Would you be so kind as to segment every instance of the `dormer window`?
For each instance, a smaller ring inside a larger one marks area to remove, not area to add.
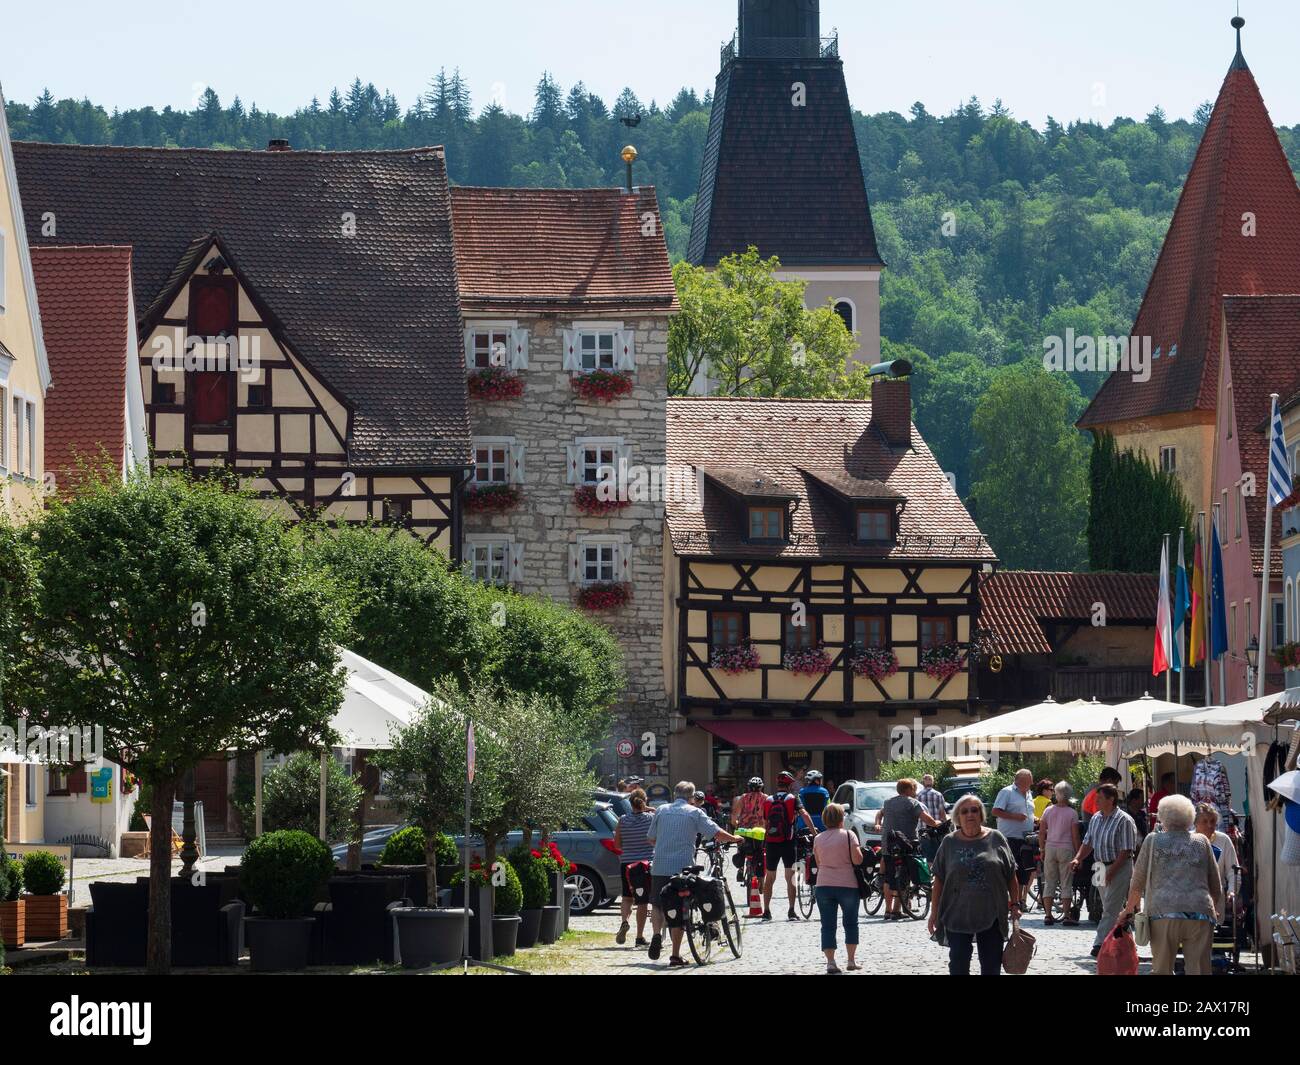
[[[754,541],[771,541],[777,542],[785,540],[785,512],[781,507],[752,506],[748,508],[749,522],[749,540]]]
[[[892,543],[894,538],[892,514],[889,509],[878,507],[859,507],[856,511],[856,538],[859,543],[868,544]]]

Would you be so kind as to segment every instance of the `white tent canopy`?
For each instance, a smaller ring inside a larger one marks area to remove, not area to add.
[[[1149,725],[1154,714],[1160,711],[1186,712],[1189,707],[1146,697],[1112,706],[1092,700],[1077,700],[1061,704],[1049,699],[1041,703],[944,733],[944,744],[964,745],[972,750],[1000,750],[1034,753],[1071,751],[1076,752],[1086,749],[1102,750],[1107,740]]]
[[[1272,726],[1264,725],[1264,717],[1277,706],[1300,706],[1300,687],[1230,705],[1162,712],[1154,716],[1149,724],[1130,733],[1123,743],[1123,753],[1129,757],[1144,752],[1152,756],[1174,753],[1176,747],[1179,753],[1237,750],[1253,753],[1256,744],[1272,737]],[[1291,729],[1283,727],[1281,736],[1289,735]]]

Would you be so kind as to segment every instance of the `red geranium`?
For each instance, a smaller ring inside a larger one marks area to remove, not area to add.
[[[598,402],[609,402],[629,394],[633,390],[634,382],[632,373],[604,370],[596,370],[591,372],[574,374],[571,379],[571,388],[582,399]]]
[[[465,505],[467,510],[475,512],[486,512],[501,513],[512,509],[520,503],[521,491],[517,486],[506,484],[490,484],[488,485],[471,485],[465,492]]]
[[[599,516],[617,511],[631,505],[629,500],[614,498],[601,498],[600,486],[590,485],[582,485],[575,490],[574,497],[575,506],[584,514]]]
[[[579,591],[577,599],[579,607],[591,611],[600,611],[617,609],[631,600],[631,591],[628,585],[620,583],[602,583],[583,586]]]
[[[524,391],[524,382],[520,376],[501,367],[489,367],[471,372],[467,379],[468,394],[473,398],[490,401],[510,400],[520,397]]]

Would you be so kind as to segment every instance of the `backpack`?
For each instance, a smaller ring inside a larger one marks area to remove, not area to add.
[[[771,843],[788,842],[792,837],[792,825],[787,804],[791,797],[787,792],[780,792],[772,796],[772,804],[766,815],[766,828],[765,841]]]

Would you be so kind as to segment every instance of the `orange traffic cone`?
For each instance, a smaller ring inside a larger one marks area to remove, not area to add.
[[[751,878],[749,893],[749,911],[748,916],[753,917],[761,917],[763,913],[762,898],[760,883],[758,877],[755,876]]]

